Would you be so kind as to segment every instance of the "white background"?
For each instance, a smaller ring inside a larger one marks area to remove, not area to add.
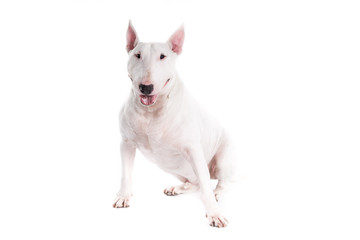
[[[360,239],[360,179],[359,174],[360,148],[360,43],[360,9],[355,1],[80,1],[0,1],[0,219],[0,239],[186,239],[326,239]],[[195,97],[222,122],[232,135],[238,148],[239,180],[220,204],[230,223],[226,229],[211,228],[207,224],[204,208],[196,194],[168,198],[162,192],[165,187],[178,181],[150,163],[138,153],[134,172],[135,194],[131,207],[127,209],[112,209],[112,202],[120,185],[120,167],[118,113],[129,92],[131,83],[127,76],[126,67],[125,34],[129,18],[132,19],[141,41],[166,41],[181,23],[185,23],[186,37],[183,54],[179,57],[178,68],[184,82]]]

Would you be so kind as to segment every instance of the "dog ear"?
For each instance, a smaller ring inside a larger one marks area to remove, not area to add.
[[[184,25],[182,25],[177,31],[173,33],[171,37],[169,38],[168,43],[170,47],[170,49],[174,52],[179,55],[182,51],[182,47],[184,42],[185,33],[184,32]]]
[[[139,41],[139,39],[135,30],[131,22],[131,20],[129,20],[129,23],[126,37],[127,41],[127,45],[126,46],[127,52],[129,52],[133,49],[135,48]]]

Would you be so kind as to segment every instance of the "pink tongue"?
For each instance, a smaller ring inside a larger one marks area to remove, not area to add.
[[[151,105],[156,101],[157,95],[148,96],[146,95],[140,95],[140,100],[142,104],[147,105]]]

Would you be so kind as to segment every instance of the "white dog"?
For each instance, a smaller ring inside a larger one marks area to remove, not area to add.
[[[120,126],[122,138],[121,147],[122,169],[121,187],[113,204],[115,208],[129,207],[129,202],[132,195],[132,172],[136,149],[140,150],[143,155],[155,163],[163,170],[177,177],[183,184],[166,188],[163,193],[172,196],[192,191],[199,190],[207,212],[207,217],[211,226],[224,227],[229,223],[219,210],[217,200],[226,186],[232,179],[234,171],[234,159],[229,158],[229,141],[224,129],[199,106],[186,90],[177,73],[175,66],[177,56],[181,53],[184,40],[184,28],[180,27],[170,38],[167,43],[144,43],[140,42],[135,30],[130,21],[127,32],[127,50],[129,55],[128,66],[128,73],[132,83],[132,89],[128,100],[121,110],[120,117]],[[210,182],[210,178],[219,180],[213,193]]]

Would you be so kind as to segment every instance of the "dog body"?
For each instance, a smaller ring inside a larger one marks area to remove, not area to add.
[[[176,71],[175,64],[177,56],[181,53],[184,36],[183,26],[173,34],[167,43],[139,43],[138,37],[130,22],[127,34],[127,49],[129,54],[128,69],[129,76],[133,83],[131,93],[120,114],[120,127],[122,138],[121,148],[122,166],[122,177],[121,186],[113,207],[128,207],[132,195],[131,182],[131,177],[136,148],[140,150],[144,156],[157,165],[163,170],[177,177],[184,184],[165,188],[164,193],[168,195],[175,195],[200,189],[202,200],[205,206],[210,225],[223,228],[227,225],[227,221],[222,215],[217,205],[216,200],[224,190],[226,186],[232,179],[234,171],[234,162],[229,155],[229,140],[223,128],[208,113],[204,111],[186,90]],[[219,180],[216,189],[212,191],[210,182],[211,178]]]
[[[226,138],[224,131],[214,119],[209,117],[207,113],[201,109],[195,101],[185,90],[179,79],[173,78],[174,87],[169,95],[164,97],[164,106],[160,105],[162,99],[158,99],[157,103],[160,107],[154,106],[153,110],[149,111],[140,105],[139,97],[132,93],[121,113],[121,131],[123,134],[124,141],[133,143],[143,154],[147,158],[156,164],[163,170],[176,176],[182,181],[197,184],[198,180],[197,176],[192,167],[190,161],[186,160],[186,153],[196,146],[202,151],[207,165],[209,165],[219,148],[225,144]]]

